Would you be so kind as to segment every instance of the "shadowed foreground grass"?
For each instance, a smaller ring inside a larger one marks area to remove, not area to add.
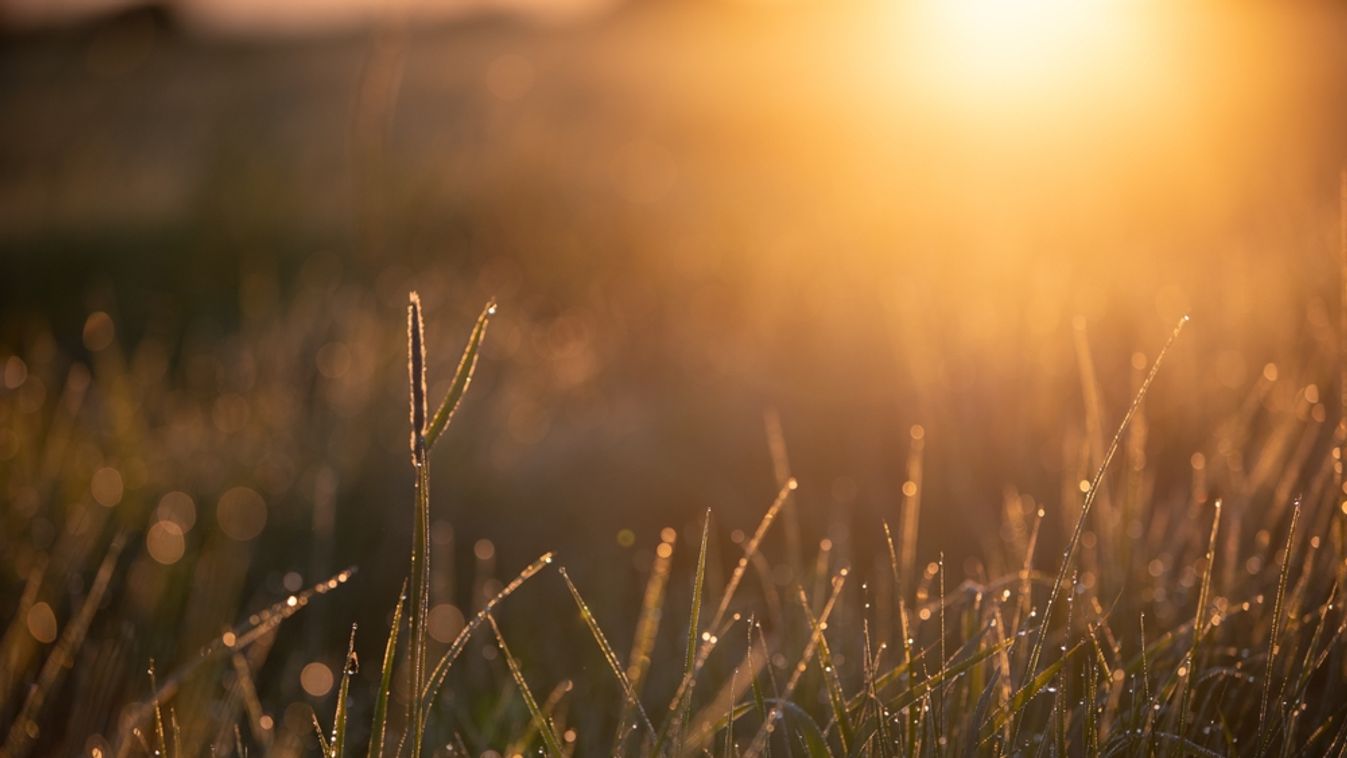
[[[673,528],[660,533],[639,607],[591,607],[594,592],[563,567],[587,557],[548,554],[480,582],[451,636],[436,632],[435,547],[429,450],[447,433],[471,382],[495,303],[483,308],[448,384],[428,382],[428,347],[445,341],[424,331],[422,304],[414,293],[409,306],[410,454],[414,492],[410,560],[401,597],[387,597],[387,628],[355,628],[340,666],[297,672],[316,709],[286,696],[276,677],[295,678],[294,654],[270,664],[271,651],[297,648],[286,620],[327,603],[327,619],[345,626],[356,615],[341,599],[352,569],[305,589],[292,582],[239,623],[215,610],[247,585],[248,550],[266,525],[266,506],[251,488],[228,490],[216,509],[222,535],[202,536],[191,500],[181,492],[134,500],[153,461],[135,410],[154,412],[135,371],[108,349],[111,325],[91,318],[83,338],[98,357],[98,386],[78,363],[51,392],[40,392],[17,355],[5,364],[7,528],[42,541],[43,549],[7,557],[24,581],[0,639],[0,715],[6,720],[3,754],[180,755],[206,754],[449,755],[865,755],[1340,754],[1347,746],[1343,583],[1346,553],[1341,452],[1317,386],[1292,387],[1269,365],[1240,408],[1189,463],[1191,488],[1159,493],[1147,448],[1144,399],[1169,349],[1182,350],[1182,321],[1152,361],[1136,360],[1136,397],[1124,410],[1100,400],[1087,347],[1080,352],[1089,430],[1075,505],[1060,515],[1067,539],[1055,549],[1039,543],[1046,511],[1031,499],[1007,490],[999,524],[968,524],[969,541],[997,547],[953,578],[943,560],[919,564],[924,429],[913,428],[901,511],[873,526],[886,548],[875,562],[801,537],[793,509],[798,488],[777,422],[767,426],[779,487],[753,531],[733,532],[738,553],[724,563],[713,512],[706,512],[696,544],[680,544]],[[171,638],[212,640],[171,667],[130,658],[136,648],[110,632],[123,616],[168,619]],[[177,564],[191,540],[199,554],[189,593],[137,593],[137,582],[188,583],[187,574],[152,574],[142,552],[159,565]],[[77,475],[95,443],[116,449],[123,465]],[[564,627],[580,634],[562,655],[546,642]],[[71,501],[87,489],[95,503],[60,511],[41,503]],[[123,409],[93,423],[85,403],[96,395],[101,413]],[[539,674],[556,668],[574,673],[557,682]],[[362,665],[356,647],[382,652]],[[332,527],[315,518],[315,540]],[[447,388],[436,406],[431,386]]]

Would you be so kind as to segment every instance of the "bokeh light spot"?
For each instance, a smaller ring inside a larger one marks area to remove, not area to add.
[[[451,643],[465,626],[465,620],[463,614],[456,606],[448,603],[442,603],[434,606],[430,611],[428,618],[428,631],[431,638],[441,643]]]
[[[146,545],[147,551],[154,560],[163,565],[172,565],[183,557],[186,547],[183,531],[179,525],[173,521],[161,520],[152,525],[146,536]]]
[[[303,667],[300,676],[301,686],[308,695],[315,698],[325,696],[332,688],[334,681],[333,673],[327,665],[319,662],[311,662]]]
[[[185,533],[190,531],[196,523],[196,507],[192,498],[186,493],[179,491],[170,491],[161,497],[156,510],[156,515],[159,519],[173,522]]]
[[[96,501],[104,507],[113,507],[121,502],[124,492],[123,478],[117,469],[109,467],[101,467],[94,472],[90,485],[91,493]]]
[[[227,536],[238,541],[249,541],[258,536],[266,525],[267,517],[267,510],[265,502],[257,492],[249,488],[240,486],[232,488],[221,495],[217,507],[217,519],[222,530]]]
[[[45,644],[54,642],[57,636],[58,626],[54,612],[49,604],[45,602],[37,602],[27,612],[26,623],[30,635],[39,642]]]
[[[495,554],[495,548],[493,543],[488,539],[484,538],[478,540],[474,545],[474,554],[479,561],[488,561],[493,559]]]
[[[115,327],[111,318],[106,312],[96,311],[88,316],[84,325],[82,335],[85,346],[91,351],[96,352],[104,350],[111,345],[115,337]]]

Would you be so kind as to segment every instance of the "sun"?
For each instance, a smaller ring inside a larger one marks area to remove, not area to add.
[[[1099,72],[1127,39],[1132,27],[1127,0],[919,0],[909,7],[910,41],[916,47],[921,67],[940,87],[955,88],[983,97],[996,96],[1022,97],[1086,79]]]

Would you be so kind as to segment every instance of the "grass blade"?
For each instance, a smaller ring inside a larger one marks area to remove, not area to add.
[[[1261,698],[1258,737],[1260,754],[1266,747],[1265,742],[1268,738],[1267,723],[1269,700],[1276,656],[1280,646],[1279,639],[1283,624],[1282,614],[1292,548],[1301,508],[1301,504],[1298,498],[1293,509],[1281,568],[1279,573],[1278,588],[1274,604],[1268,643],[1269,648],[1263,681],[1263,690]]]
[[[411,734],[411,755],[415,758],[421,757],[424,737],[424,721],[421,717],[422,708],[415,695],[422,690],[426,675],[425,668],[427,649],[426,629],[428,618],[429,592],[429,469],[425,436],[427,423],[425,350],[423,318],[420,299],[415,291],[409,294],[408,319],[409,369],[412,465],[415,477],[414,523],[410,563],[411,605],[409,650],[410,667],[408,708]]]
[[[388,705],[390,700],[399,632],[402,624],[403,609],[407,592],[407,585],[405,581],[395,606],[384,654],[379,689],[376,698],[371,728],[371,735],[368,754],[370,758],[382,758],[387,724]]]
[[[799,661],[785,687],[778,697],[767,717],[759,729],[745,754],[749,758],[755,758],[767,748],[770,733],[776,721],[782,718],[782,703],[788,702],[814,655],[822,630],[826,627],[828,620],[844,586],[849,570],[843,567],[832,581],[832,592],[818,616],[818,623],[814,628]]]
[[[156,755],[165,755],[168,749],[162,712],[162,703],[156,698],[154,704],[156,751]],[[148,668],[148,674],[152,691],[157,691],[155,659],[151,659]]]
[[[1153,382],[1168,352],[1190,319],[1186,314],[1179,321],[1161,350],[1123,418],[1099,466],[1083,501],[1081,509],[1045,606],[1042,624],[1031,651],[1026,672],[1031,677],[1036,673],[1048,632],[1053,611],[1081,540],[1090,511],[1102,487],[1104,477],[1116,453],[1123,435]]]
[[[710,510],[707,509],[694,581],[685,659],[684,676],[689,678],[692,674],[695,661],[702,603],[709,538],[709,528]]]
[[[329,754],[330,758],[341,758],[344,752],[347,731],[349,688],[351,677],[358,672],[359,664],[355,649],[356,624],[352,624],[347,653],[343,667],[342,676],[338,691],[336,707]]]
[[[843,753],[850,753],[850,747],[854,742],[854,735],[846,710],[846,705],[839,678],[832,659],[825,632],[825,628],[813,614],[803,588],[797,585],[798,598],[810,627],[811,633],[818,641],[818,658],[826,685],[828,699],[833,712],[834,721],[837,725]]]
[[[566,680],[557,684],[541,706],[542,713],[548,719],[552,719],[564,696],[570,692],[574,686],[570,680]],[[526,754],[528,744],[538,732],[536,723],[531,719],[528,727],[512,741],[504,755],[509,756],[521,756]]]
[[[311,709],[311,714],[314,731],[318,739],[320,750],[323,756],[331,756],[331,744],[324,732],[324,729],[320,721],[316,712]],[[237,741],[241,744],[241,736]],[[237,725],[235,729],[237,733]]]
[[[602,631],[589,607],[570,578],[564,567],[559,567],[559,572],[572,596],[585,622],[610,668],[622,688],[628,705],[635,707],[652,739],[656,737],[654,728],[632,686],[618,660],[615,652]]]
[[[409,653],[411,668],[408,686],[410,695],[408,706],[414,716],[420,709],[420,704],[416,702],[414,695],[422,690],[426,680],[427,630],[429,598],[429,489],[428,468],[422,448],[422,461],[416,468],[415,521],[410,571],[411,580]],[[412,756],[419,758],[424,734],[424,724],[421,719],[414,717],[410,726],[412,733]]]
[[[1177,735],[1184,736],[1186,720],[1193,690],[1197,677],[1196,669],[1198,650],[1204,631],[1203,618],[1208,600],[1211,577],[1221,513],[1222,501],[1218,498],[1213,505],[1215,509],[1206,554],[1206,563],[1201,582],[1197,606],[1193,623],[1192,643],[1187,658],[1187,676],[1182,679],[1183,692],[1180,702]]]
[[[657,548],[643,597],[641,610],[635,630],[632,648],[628,658],[627,675],[634,693],[639,694],[651,662],[651,652],[654,647],[662,614],[664,594],[669,577],[677,532],[670,527],[661,531],[661,541]],[[631,715],[629,705],[625,703],[619,716],[617,732],[614,741],[615,749],[620,752],[627,734],[627,725]]]
[[[477,364],[480,348],[485,336],[489,320],[497,312],[497,306],[493,298],[486,304],[476,321],[450,386],[424,433],[426,449],[431,449],[447,427],[451,420],[469,386]]]
[[[485,621],[492,610],[527,581],[552,562],[553,554],[549,552],[541,556],[523,570],[507,585],[487,602],[483,608],[466,624],[430,673],[425,687],[422,691],[420,700],[426,712],[423,716],[427,715],[436,695],[446,676],[451,665],[462,652],[474,631]]]
[[[925,429],[920,425],[913,425],[910,430],[910,446],[907,461],[907,479],[902,486],[903,498],[900,525],[900,541],[901,551],[898,564],[901,569],[900,583],[897,588],[904,596],[912,587],[915,575],[916,547],[921,502],[924,441]]]
[[[708,628],[717,628],[724,617],[751,560],[756,556],[762,541],[782,508],[788,501],[790,496],[798,487],[797,479],[791,477],[783,484],[774,500],[765,513],[752,536],[744,548],[744,554],[737,563],[716,610]]]
[[[686,641],[685,662],[682,679],[668,708],[669,712],[653,747],[653,753],[658,756],[671,734],[677,738],[684,712],[683,703],[690,701],[695,682],[696,661],[698,653],[698,637],[709,540],[709,524],[711,513],[709,508],[705,516],[698,560],[694,580],[689,623]]]
[[[559,740],[552,725],[540,708],[525,680],[518,662],[511,652],[493,615],[487,614],[487,619],[496,637],[498,645],[505,659],[511,674],[542,738],[550,755],[558,758],[564,754]]]
[[[983,746],[995,738],[1009,720],[1013,718],[1058,675],[1065,664],[1082,645],[1083,641],[1077,643],[1059,658],[1040,672],[1028,683],[1016,692],[1007,707],[998,712],[989,728],[985,731],[982,740]]]

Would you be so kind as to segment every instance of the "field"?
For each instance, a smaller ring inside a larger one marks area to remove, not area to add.
[[[1063,28],[1037,45],[1009,44],[971,17],[925,19],[871,3],[637,4],[567,23],[499,15],[381,23],[301,35],[212,30],[171,5],[46,29],[7,28],[1,40],[0,149],[0,756],[405,755],[1340,755],[1347,751],[1347,423],[1347,12],[1326,3],[1275,11],[1215,3]],[[949,57],[955,29],[987,57]]]

